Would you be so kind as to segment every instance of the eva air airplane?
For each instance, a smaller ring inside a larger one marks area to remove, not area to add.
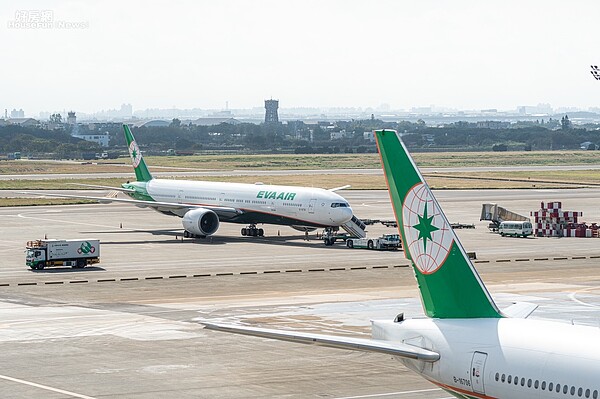
[[[354,219],[352,210],[346,200],[334,192],[347,186],[327,190],[316,188],[254,184],[156,179],[150,174],[139,148],[128,126],[123,124],[126,139],[137,181],[125,183],[122,187],[88,186],[116,190],[126,193],[131,199],[53,194],[43,194],[51,196],[92,199],[103,203],[114,202],[122,202],[153,209],[164,214],[182,217],[185,237],[204,237],[212,235],[217,231],[221,222],[248,224],[241,231],[242,235],[261,236],[265,233],[255,225],[263,223],[290,226],[302,232],[322,228],[329,230],[342,226]],[[326,244],[331,245],[333,241],[325,240]]]
[[[394,320],[372,321],[372,339],[355,338],[219,324],[204,324],[211,329],[310,344],[381,353],[394,356],[418,374],[458,398],[496,398],[519,399],[544,398],[598,398],[600,390],[600,330],[596,327],[580,326],[558,322],[527,319],[536,305],[515,304],[502,311],[498,309],[462,247],[436,200],[395,131],[383,130],[375,133],[391,198],[407,258],[412,262],[426,318],[405,319],[401,314]]]

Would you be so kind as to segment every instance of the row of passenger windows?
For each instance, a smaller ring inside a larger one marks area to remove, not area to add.
[[[265,205],[268,203],[265,201],[258,201],[252,200],[254,201],[239,199],[231,199],[227,198],[222,200],[225,202],[236,203],[246,203],[261,204]],[[197,200],[210,201],[217,201],[217,198],[213,197],[194,196],[190,195],[191,196],[185,196],[185,199]],[[166,196],[175,198],[175,196],[163,195]]]
[[[216,198],[212,197],[193,196],[185,196],[186,199],[206,200],[212,201],[216,201]]]
[[[239,200],[231,199],[224,199],[224,201],[229,202],[260,204],[261,205],[267,205],[268,203],[267,201],[251,200],[253,201],[248,200],[244,200],[238,199]],[[194,196],[190,195],[191,196],[185,196],[185,199],[197,200],[212,201],[217,201],[217,198],[213,197]],[[299,203],[283,203],[283,206],[297,207],[301,207],[303,205]],[[163,194],[159,194],[160,196],[172,198],[176,198],[176,195]],[[340,203],[336,206],[345,207],[349,205]],[[331,205],[335,208],[336,203]]]
[[[563,384],[543,381],[528,379],[521,377],[497,373],[495,375],[495,380],[504,383],[516,385],[525,386],[529,388],[540,389],[543,391],[553,392],[567,394],[574,396],[589,398],[598,399],[599,394],[598,390],[591,391],[590,389],[585,389],[581,387],[570,386],[567,384]]]

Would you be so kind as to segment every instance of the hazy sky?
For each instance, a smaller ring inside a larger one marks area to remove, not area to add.
[[[589,71],[590,64],[600,64],[600,37],[597,26],[600,13],[600,1],[415,1],[287,0],[138,1],[3,1],[0,11],[0,41],[2,48],[0,105],[2,109],[23,108],[30,117],[42,111],[69,109],[86,112],[117,107],[127,101],[136,109],[178,107],[222,108],[227,100],[231,109],[262,106],[264,98],[278,98],[282,107],[315,106],[375,107],[386,102],[394,109],[434,105],[464,109],[509,108],[546,102],[554,106],[600,107],[600,82],[594,80]],[[82,29],[10,29],[9,23],[23,17],[21,10],[52,10],[53,20],[90,23]]]

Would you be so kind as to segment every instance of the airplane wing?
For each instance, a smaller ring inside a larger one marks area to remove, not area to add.
[[[222,207],[198,205],[193,204],[149,201],[121,198],[74,195],[50,193],[21,192],[24,194],[62,198],[85,199],[99,202],[100,203],[107,203],[118,202],[131,204],[143,208],[151,208],[163,211],[183,211],[200,208],[212,210],[214,212],[222,219],[226,220],[243,213],[243,211],[236,208],[228,207]]]
[[[429,362],[434,362],[440,359],[439,354],[435,352],[415,346],[398,342],[387,341],[371,339],[346,337],[293,331],[288,331],[215,323],[202,322],[205,328],[213,330],[279,340],[351,350],[374,352]]]
[[[347,189],[351,187],[351,185],[346,185],[342,186],[329,189],[327,190],[333,192],[341,190]]]
[[[533,313],[538,306],[537,304],[526,302],[518,302],[513,304],[502,310],[503,314],[509,317],[516,318],[521,318],[525,319],[526,318]]]
[[[136,190],[119,187],[117,187],[98,185],[94,185],[78,183],[68,183],[66,184],[93,188],[106,189],[107,189],[128,193],[134,193],[135,191]]]

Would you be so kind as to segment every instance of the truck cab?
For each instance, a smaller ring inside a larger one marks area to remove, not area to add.
[[[26,250],[26,265],[33,269],[42,269],[45,267],[46,259],[46,251],[32,247]]]

